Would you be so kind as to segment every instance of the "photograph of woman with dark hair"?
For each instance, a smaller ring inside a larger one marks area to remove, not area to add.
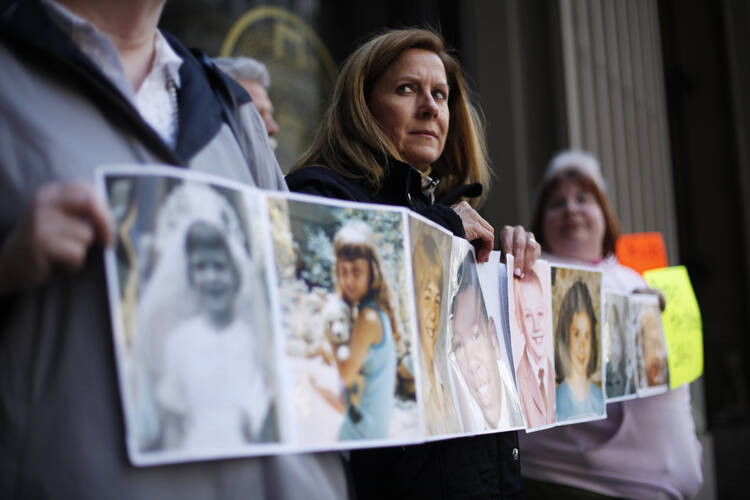
[[[596,332],[597,319],[588,288],[582,281],[576,281],[566,292],[560,307],[555,334],[555,365],[559,384],[556,391],[556,405],[558,422],[604,414],[604,401],[601,388],[592,381],[592,375],[597,371],[599,356],[599,344]]]

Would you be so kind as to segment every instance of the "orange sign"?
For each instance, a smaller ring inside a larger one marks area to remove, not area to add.
[[[647,232],[643,233],[622,234],[616,243],[616,256],[620,263],[624,265],[632,268],[641,274],[645,271],[668,266],[668,262],[665,243],[661,234],[657,232]]]

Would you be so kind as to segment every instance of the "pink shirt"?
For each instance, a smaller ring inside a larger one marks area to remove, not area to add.
[[[696,436],[691,410],[688,387],[684,386],[661,395],[607,404],[608,419],[564,426],[528,434],[520,433],[523,476],[538,480],[563,484],[592,491],[606,495],[631,498],[684,498],[693,496],[702,485],[701,446]],[[590,266],[603,272],[603,289],[625,292],[648,285],[635,271],[619,264],[613,256]],[[561,259],[548,255],[542,256],[552,263],[590,265],[583,262]]]

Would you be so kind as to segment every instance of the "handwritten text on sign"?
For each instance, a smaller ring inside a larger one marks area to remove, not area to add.
[[[666,308],[662,315],[663,326],[668,349],[668,359],[670,375],[670,386],[674,388],[694,380],[702,374],[703,364],[702,322],[699,307],[692,288],[686,268],[682,266],[674,266],[645,272],[644,276],[650,286],[661,290],[666,298]]]

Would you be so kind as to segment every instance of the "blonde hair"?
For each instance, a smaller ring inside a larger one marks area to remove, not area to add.
[[[473,204],[478,205],[488,194],[490,176],[483,117],[470,100],[459,62],[446,51],[444,41],[440,35],[430,30],[413,28],[387,31],[375,36],[355,50],[347,59],[340,70],[331,101],[312,145],[297,162],[292,171],[314,165],[326,167],[349,179],[366,183],[376,190],[380,187],[390,158],[402,159],[394,143],[381,127],[370,110],[367,101],[374,84],[403,53],[411,49],[422,49],[435,53],[443,61],[450,90],[448,104],[450,114],[449,129],[443,153],[432,166],[432,172],[440,181],[437,194],[443,194],[458,186],[478,181],[483,187],[483,196]]]
[[[336,261],[335,267],[337,279],[339,271],[339,262],[344,261],[351,261],[362,258],[368,261],[369,272],[368,291],[361,302],[372,300],[389,318],[394,339],[397,343],[400,338],[400,334],[395,317],[395,313],[392,305],[390,291],[382,269],[382,265],[375,244],[375,237],[368,225],[361,221],[353,221],[345,224],[335,235],[333,244]],[[337,291],[342,294],[337,282]]]
[[[442,291],[442,279],[443,275],[442,260],[435,240],[429,235],[422,233],[417,238],[414,247],[412,257],[415,292],[417,294],[431,282],[436,283],[437,287]]]

